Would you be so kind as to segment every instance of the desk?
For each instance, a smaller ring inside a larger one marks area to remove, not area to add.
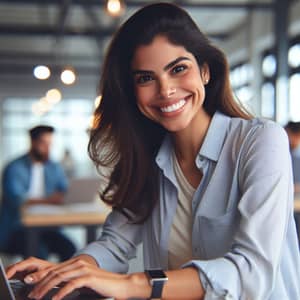
[[[92,204],[57,205],[40,205],[28,207],[25,206],[22,210],[21,217],[21,223],[26,227],[27,241],[27,251],[26,249],[27,256],[34,256],[37,254],[38,244],[38,239],[39,231],[45,228],[68,226],[83,226],[86,230],[86,242],[88,243],[96,239],[96,231],[99,226],[102,226],[110,210],[99,204],[92,203]]]

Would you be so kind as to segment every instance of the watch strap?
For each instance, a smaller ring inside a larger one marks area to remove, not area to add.
[[[150,299],[154,299],[161,298],[162,294],[163,287],[165,283],[165,281],[161,280],[157,281],[154,281],[152,287],[152,291]]]

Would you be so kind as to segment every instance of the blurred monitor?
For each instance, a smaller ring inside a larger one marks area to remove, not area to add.
[[[100,184],[100,179],[98,178],[74,178],[69,181],[71,182],[70,183],[69,188],[64,198],[64,202],[65,204],[94,202],[96,197],[97,196]]]

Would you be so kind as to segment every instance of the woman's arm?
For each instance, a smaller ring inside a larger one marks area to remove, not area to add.
[[[34,258],[30,258],[14,265],[7,269],[7,276],[10,278],[19,272],[29,271],[33,272],[24,278],[25,282],[35,284],[35,287],[29,295],[30,298],[37,299],[41,299],[55,286],[65,282],[65,284],[52,299],[55,300],[60,300],[75,289],[88,288],[97,293],[119,299],[138,298],[142,298],[146,299],[150,297],[152,288],[145,273],[121,274],[109,272],[98,267],[96,261],[91,257],[87,255],[81,255],[60,264],[54,264]],[[199,279],[198,271],[194,268],[187,268],[185,269],[166,272],[168,279],[163,290],[163,299],[202,299],[204,294],[202,286]]]
[[[6,274],[9,279],[14,277],[19,274],[23,274],[24,276],[23,280],[27,283],[33,283],[37,282],[41,280],[46,276],[47,276],[50,271],[55,268],[59,264],[48,262],[49,261],[39,259],[34,257],[31,257],[27,259],[16,263],[6,268]],[[83,254],[69,260],[70,261],[76,259],[80,259],[92,265],[98,266],[94,258],[88,255]]]
[[[204,291],[199,278],[199,274],[197,269],[191,267],[185,269],[170,271],[165,272],[169,280],[165,284],[163,290],[162,299],[203,299]],[[149,298],[151,294],[152,289],[145,273],[135,273],[129,276],[129,286],[133,293],[133,296],[139,298]]]

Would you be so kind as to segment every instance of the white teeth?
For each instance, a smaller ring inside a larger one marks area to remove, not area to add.
[[[177,110],[184,106],[186,102],[187,101],[183,99],[178,102],[169,106],[163,107],[159,109],[163,112],[172,112]]]

